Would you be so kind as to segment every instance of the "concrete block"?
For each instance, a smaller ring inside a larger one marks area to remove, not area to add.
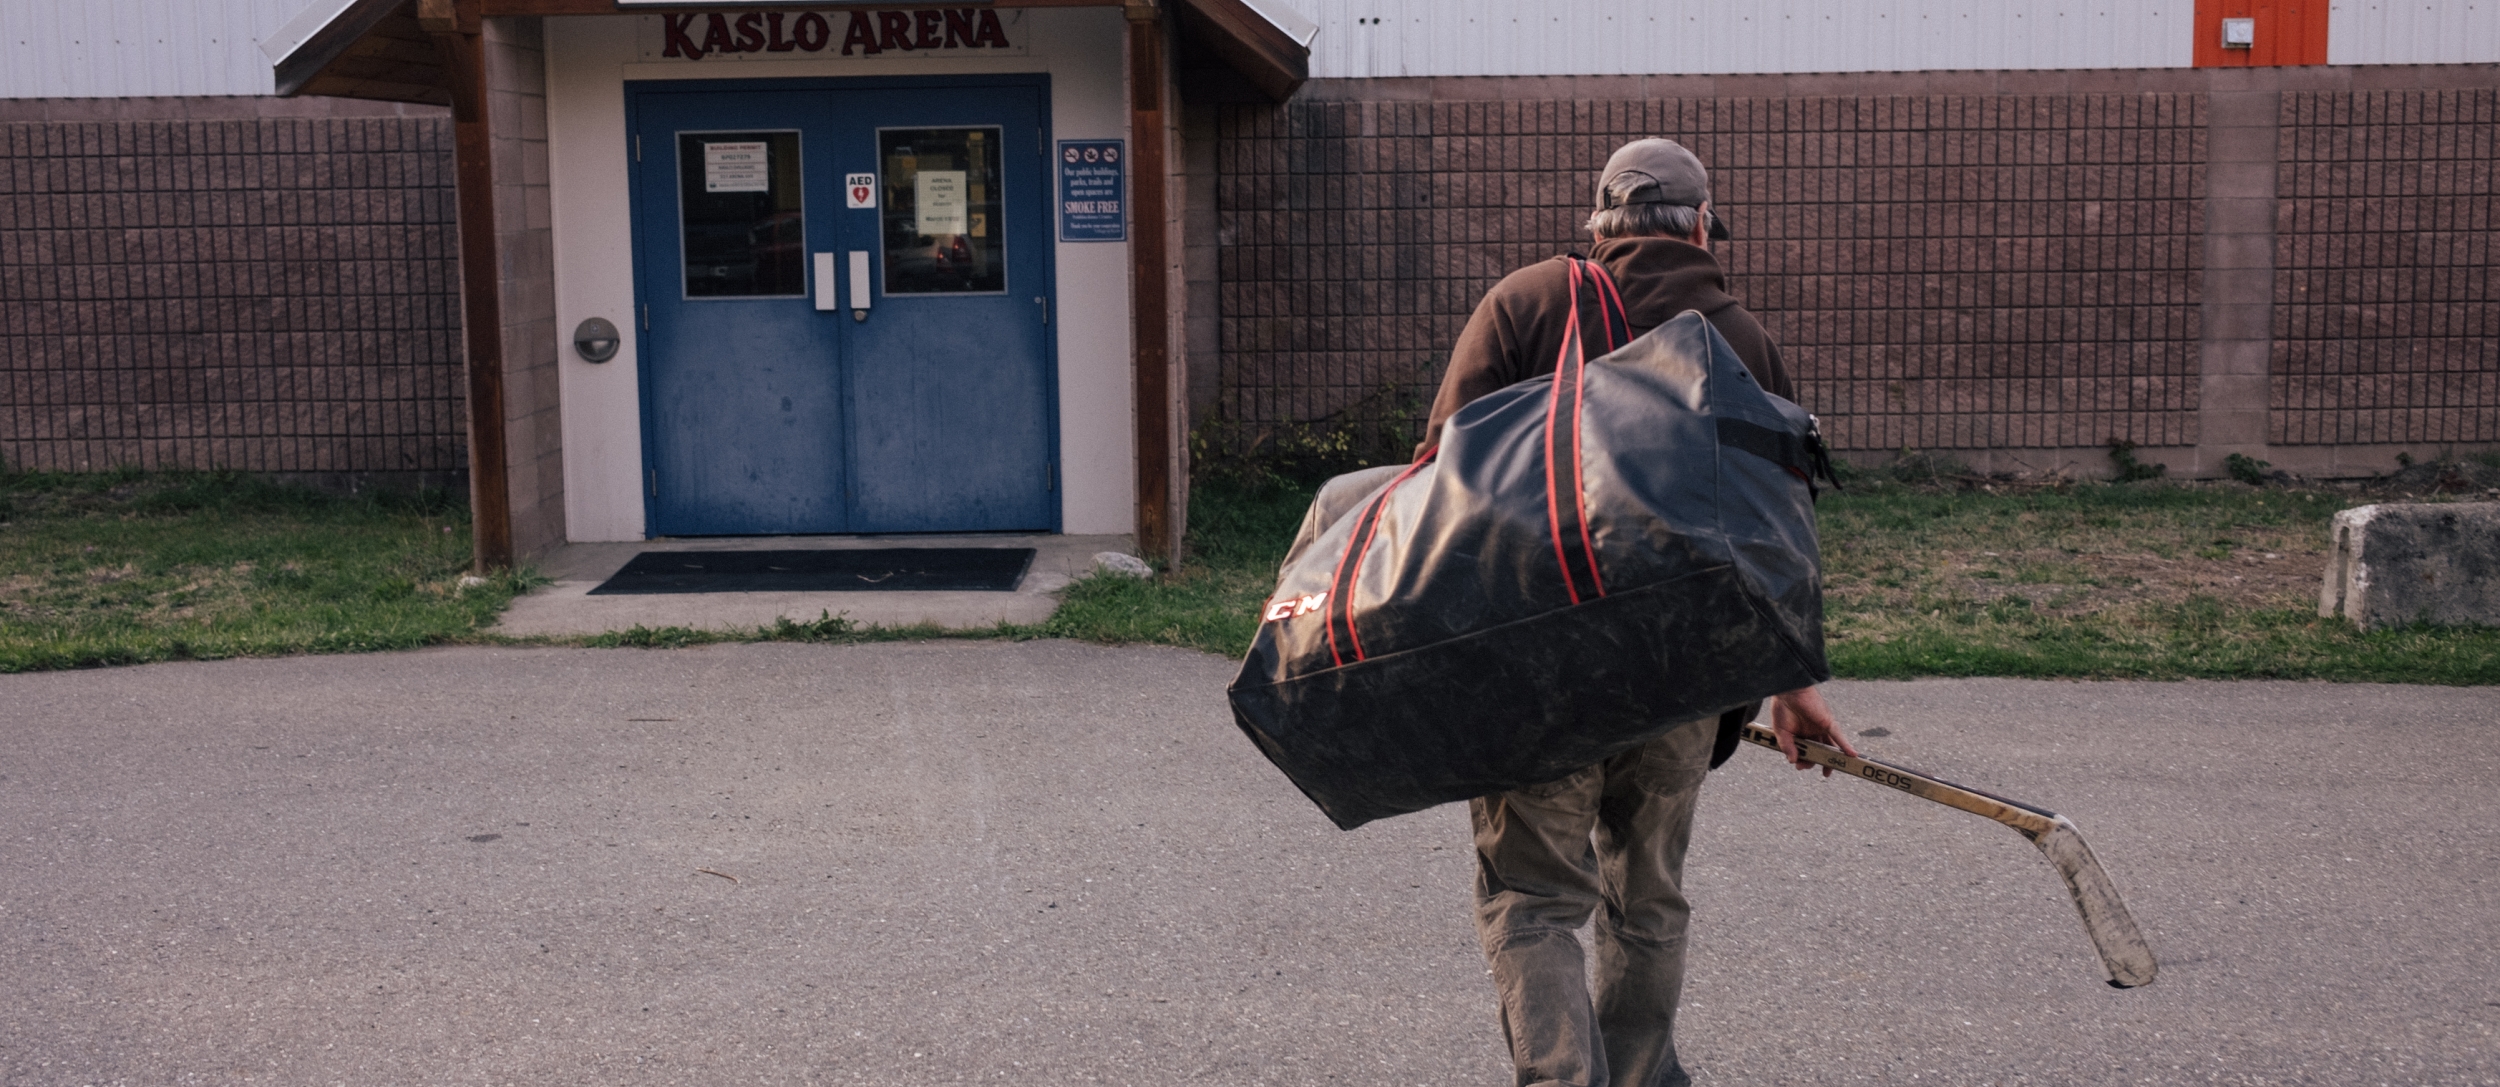
[[[2206,171],[2209,194],[2214,198],[2271,200],[2277,198],[2278,164],[2271,160],[2238,162],[2225,160],[2209,162]]]
[[[2255,235],[2223,235],[2209,234],[2206,241],[2206,263],[2209,270],[2271,270],[2274,264],[2275,240],[2271,234]],[[2269,281],[2265,295],[2271,301],[2271,285]]]
[[[2500,626],[2500,503],[2408,503],[2371,505],[2340,511],[2334,519],[2329,560],[2321,592],[2319,614],[2323,617],[2346,617],[2365,630],[2412,624]]]
[[[2269,195],[2264,197],[2218,198],[2208,199],[2206,209],[2208,233],[2228,235],[2272,235],[2276,229],[2277,201]]]
[[[2247,411],[2217,410],[2210,408],[2199,412],[2199,444],[2206,447],[2234,447],[2211,453],[2219,465],[2220,457],[2242,446],[2260,446],[2265,442],[2268,414],[2262,410]]]
[[[2262,107],[2266,113],[2262,125],[2232,125],[2219,122],[2213,127],[2209,151],[2209,161],[2216,163],[2255,162],[2273,163],[2276,159],[2278,135],[2274,121],[2272,95],[2246,97],[2268,99]]]
[[[2209,341],[2268,341],[2272,328],[2273,306],[2263,303],[2208,303],[2203,309],[2202,339]]]
[[[2210,96],[2210,123],[2217,128],[2234,128],[2241,127],[2273,129],[2278,122],[2280,110],[2280,95],[2270,87],[2259,89],[2223,89],[2218,86]],[[2265,148],[2270,156],[2272,147]]]

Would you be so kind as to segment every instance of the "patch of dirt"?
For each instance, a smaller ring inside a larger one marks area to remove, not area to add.
[[[2035,590],[2026,594],[2043,613],[2070,615],[2147,603],[2176,605],[2193,596],[2209,597],[2232,609],[2280,608],[2288,601],[2315,603],[2327,560],[2326,551],[2279,551],[2235,550],[2229,558],[2211,559],[2190,556],[2166,559],[2150,553],[2130,555],[2092,554],[2062,557],[2087,573],[2085,583],[2065,585],[2049,582],[2026,585],[1968,576],[1967,582],[2002,586],[2000,592]],[[2065,595],[2069,602],[2059,607],[2041,607],[2049,597]],[[2045,554],[2034,561],[2054,561]]]
[[[1841,602],[1861,606],[1913,608],[1945,598],[1984,606],[2016,595],[2029,602],[2032,613],[2045,617],[2072,617],[2148,604],[2177,605],[2193,597],[2210,598],[2230,610],[2274,609],[2315,605],[2327,559],[2325,550],[2284,550],[2234,549],[2228,558],[2164,557],[2154,554],[2068,554],[2058,549],[2009,552],[1951,551],[1931,553],[1936,561],[1928,578],[1898,587],[1883,587],[1861,577],[1827,587]]]

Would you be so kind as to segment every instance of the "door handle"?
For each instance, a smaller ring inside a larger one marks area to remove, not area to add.
[[[849,302],[855,321],[863,322],[867,319],[872,297],[869,252],[864,250],[853,250],[848,253],[850,280]]]
[[[813,254],[813,273],[815,279],[813,297],[815,310],[822,312],[840,310],[835,270],[835,254],[831,252],[818,252]]]

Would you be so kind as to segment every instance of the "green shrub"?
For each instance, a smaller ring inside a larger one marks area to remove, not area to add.
[[[2113,437],[2108,440],[2109,456],[2115,470],[2114,479],[2119,482],[2136,482],[2162,478],[2166,472],[2166,464],[2144,464],[2136,456],[2137,444],[2124,439]]]

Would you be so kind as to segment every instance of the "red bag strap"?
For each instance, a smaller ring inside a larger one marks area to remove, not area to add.
[[[1583,601],[1583,575],[1589,596],[1606,596],[1587,519],[1579,451],[1579,430],[1582,417],[1591,332],[1581,316],[1583,290],[1594,296],[1598,314],[1596,323],[1610,353],[1630,339],[1628,319],[1610,277],[1599,264],[1571,256],[1567,260],[1570,309],[1551,387],[1543,438],[1549,528],[1557,563],[1570,601],[1575,605]]]
[[[1343,666],[1349,659],[1360,661],[1366,658],[1353,622],[1353,590],[1359,578],[1361,568],[1377,534],[1384,510],[1394,491],[1437,456],[1437,447],[1426,451],[1365,504],[1349,534],[1348,544],[1333,572],[1325,611],[1327,638],[1334,665]]]
[[[1578,453],[1578,437],[1589,343],[1589,329],[1579,314],[1584,290],[1595,304],[1597,333],[1604,338],[1606,355],[1631,340],[1626,310],[1609,275],[1594,262],[1568,257],[1571,309],[1549,401],[1544,434],[1549,525],[1569,598],[1575,605],[1583,600],[1582,577],[1592,597],[1606,596],[1587,522]],[[1377,534],[1388,502],[1397,488],[1437,457],[1437,447],[1424,451],[1361,509],[1332,575],[1325,613],[1327,639],[1335,666],[1366,659],[1353,618],[1354,589]]]

